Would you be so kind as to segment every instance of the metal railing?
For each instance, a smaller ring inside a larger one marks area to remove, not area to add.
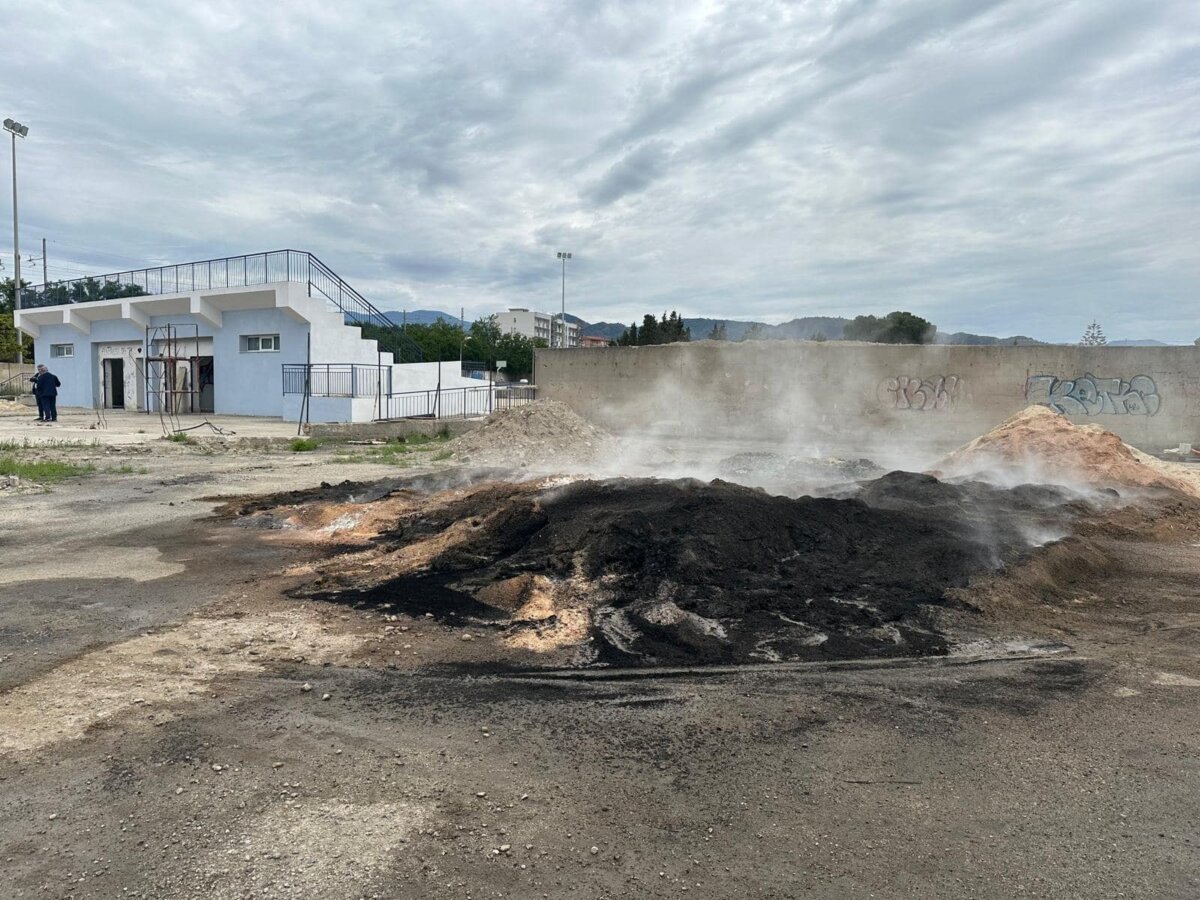
[[[310,296],[315,292],[343,314],[348,324],[369,327],[366,337],[377,340],[383,352],[392,352],[395,362],[420,362],[425,358],[421,348],[394,323],[313,254],[289,249],[141,269],[62,281],[21,290],[21,307],[25,309],[144,296],[252,286],[285,281],[307,284]]]
[[[32,394],[32,384],[30,379],[35,374],[31,371],[19,373],[0,381],[0,398],[16,399],[26,395]]]
[[[392,368],[386,365],[348,364],[283,364],[283,394],[306,394],[317,397],[373,397],[392,394]]]
[[[431,418],[435,419],[479,417],[487,415],[494,411],[533,402],[536,395],[536,387],[529,385],[496,385],[478,387],[402,392],[388,395],[382,398],[381,420],[415,418]]]

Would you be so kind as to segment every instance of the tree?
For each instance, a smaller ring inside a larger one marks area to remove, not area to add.
[[[825,334],[821,331],[816,331],[813,335],[811,339],[814,342],[822,343],[827,341]]]
[[[19,345],[13,314],[14,302],[14,279],[8,278],[0,282],[0,360],[16,361],[20,355],[26,360],[32,360],[34,351],[32,338],[24,334]],[[29,283],[22,279],[22,287],[27,288]]]
[[[493,369],[496,361],[500,357],[496,354],[502,337],[502,333],[494,316],[481,318],[472,323],[466,337],[462,352],[463,358],[485,362],[489,369]]]
[[[726,324],[723,322],[716,322],[712,327],[707,337],[708,340],[723,341],[728,341]]]
[[[690,329],[685,326],[683,318],[673,311],[669,314],[664,312],[659,320],[651,314],[646,314],[640,327],[635,323],[627,327],[615,343],[620,346],[642,346],[691,341]]]
[[[1080,342],[1083,346],[1102,346],[1107,344],[1107,339],[1098,323],[1093,322],[1086,329]]]
[[[860,316],[846,324],[843,337],[848,340],[856,340],[880,343],[903,344],[922,344],[932,342],[936,333],[936,327],[927,320],[908,312],[895,311],[880,319],[872,315]]]
[[[763,323],[753,322],[750,326],[743,334],[739,340],[742,341],[761,341],[767,339],[766,329]]]
[[[521,334],[511,333],[500,336],[497,346],[498,358],[506,361],[505,374],[512,380],[532,377],[534,348],[540,349],[548,346],[547,341],[541,338],[530,339]]]

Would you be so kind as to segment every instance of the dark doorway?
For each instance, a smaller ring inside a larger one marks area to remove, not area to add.
[[[196,381],[199,397],[199,412],[205,412],[210,413],[215,412],[214,379],[214,362],[213,357],[198,357],[197,362],[197,377]]]
[[[124,360],[116,358],[105,360],[108,401],[109,408],[118,409],[124,409],[125,403]]]

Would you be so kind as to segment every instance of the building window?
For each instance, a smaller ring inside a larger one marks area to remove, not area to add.
[[[66,343],[68,344],[50,344],[50,354],[51,358],[72,358],[74,354],[74,344]]]
[[[268,335],[241,335],[241,352],[278,352],[280,348],[280,337],[277,333]]]

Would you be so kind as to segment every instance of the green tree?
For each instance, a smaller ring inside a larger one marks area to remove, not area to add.
[[[645,314],[640,328],[636,323],[629,326],[615,343],[621,346],[641,346],[690,341],[691,335],[682,318],[673,310],[670,314],[664,312],[659,320],[653,314]]]
[[[23,350],[23,358],[28,361],[33,359],[33,341],[28,335],[24,335],[19,345],[14,321],[14,280],[9,278],[0,281],[0,360],[16,362],[20,355],[19,350]],[[26,288],[30,285],[22,278],[22,287]]]
[[[739,341],[759,341],[767,339],[766,328],[762,323],[754,322],[743,334]]]
[[[707,337],[708,340],[723,341],[728,341],[726,324],[723,322],[716,322],[712,327]]]
[[[420,347],[426,362],[458,360],[463,348],[464,333],[459,323],[450,323],[440,317],[436,322],[429,324],[410,324],[404,327],[404,333]],[[382,346],[388,346],[390,334],[385,333],[385,329],[365,323],[362,327],[363,338],[379,340]]]
[[[844,335],[845,340],[856,340],[880,343],[903,344],[922,344],[932,342],[936,333],[936,327],[926,319],[905,311],[895,311],[882,318],[869,315],[857,317],[845,326]]]
[[[506,361],[505,373],[510,379],[515,380],[532,377],[534,349],[547,348],[547,340],[540,338],[530,339],[521,334],[512,333],[500,336],[497,347],[498,358]]]
[[[494,316],[477,319],[472,324],[466,337],[463,352],[463,358],[487,363],[489,368],[494,368],[495,363],[498,358],[497,351],[502,335],[501,331]]]

